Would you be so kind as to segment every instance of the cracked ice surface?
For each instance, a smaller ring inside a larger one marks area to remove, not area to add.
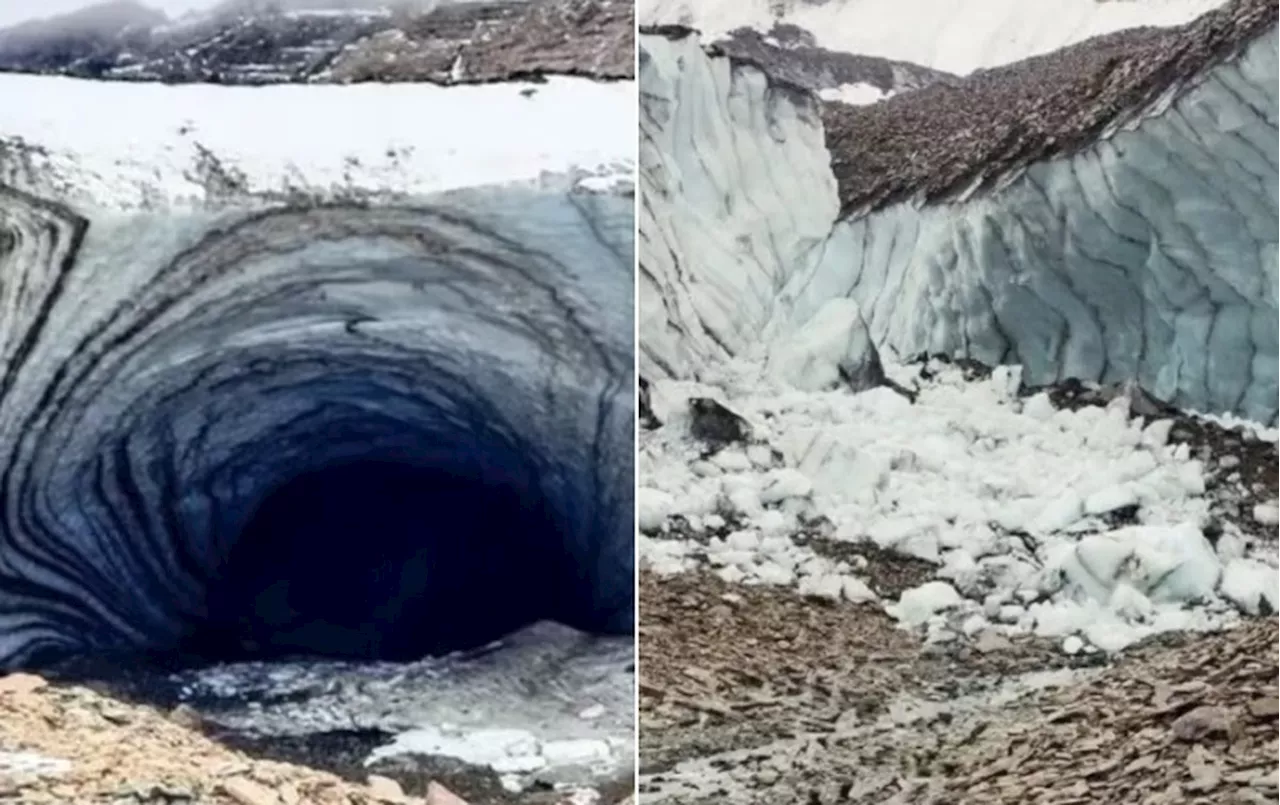
[[[816,99],[795,91],[778,89],[757,69],[731,65],[727,59],[707,59],[694,36],[677,41],[645,35],[640,42],[641,118],[639,230],[641,253],[639,296],[641,374],[688,376],[713,361],[739,353],[758,340],[779,290],[808,254],[825,242],[838,209],[835,180],[830,171]]]
[[[1036,164],[997,193],[922,209],[902,204],[836,225],[822,257],[794,276],[780,296],[799,320],[835,292],[858,300],[874,339],[905,355],[923,352],[962,353],[985,363],[1021,363],[1033,385],[1070,377],[1107,382],[1135,379],[1154,396],[1194,410],[1235,413],[1273,423],[1277,414],[1277,38],[1273,30],[1235,60],[1212,69],[1195,86],[1125,130],[1114,132],[1079,154]]]
[[[1020,363],[1032,384],[1069,376],[1111,383],[1135,378],[1151,393],[1183,407],[1274,422],[1277,412],[1277,174],[1276,37],[1274,32],[1252,43],[1244,53],[1175,88],[1127,129],[1106,132],[1091,149],[1038,163],[990,193],[920,209],[905,203],[837,223],[835,190],[813,98],[770,83],[757,69],[704,55],[693,37],[674,42],[648,35],[641,40],[642,131],[640,232],[644,249],[640,294],[641,372],[653,376],[691,377],[729,356],[753,355],[769,340],[801,326],[832,297],[857,299],[877,343],[901,354],[929,351],[965,354],[985,362]]]

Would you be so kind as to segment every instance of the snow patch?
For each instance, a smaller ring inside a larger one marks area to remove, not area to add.
[[[863,82],[848,84],[843,84],[837,87],[822,88],[818,93],[819,97],[825,101],[831,101],[860,106],[873,104],[891,97],[894,93],[885,91],[871,84]]]

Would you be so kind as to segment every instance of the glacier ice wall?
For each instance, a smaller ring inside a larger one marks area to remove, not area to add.
[[[799,261],[825,241],[838,208],[835,181],[829,168],[817,102],[801,90],[771,81],[757,68],[705,56],[695,36],[675,40],[644,35],[638,52],[641,89],[639,204],[640,271],[638,293],[642,376],[690,375],[718,357],[740,353],[756,340],[768,319],[776,296]]]
[[[835,223],[832,185],[818,167],[828,161],[809,100],[772,92],[763,77],[717,86],[698,77],[752,72],[700,54],[691,37],[674,43],[643,37],[641,51],[668,65],[662,72],[641,61],[642,106],[660,103],[678,110],[664,131],[645,135],[684,149],[655,163],[711,165],[680,175],[687,185],[685,204],[700,203],[702,216],[688,222],[647,211],[641,219],[642,261],[650,261],[649,242],[681,244],[662,271],[667,288],[717,289],[687,302],[641,297],[642,350],[656,355],[641,371],[695,374],[722,353],[746,354],[757,338],[798,328],[830,298],[856,298],[877,342],[904,354],[926,351],[964,354],[983,361],[1023,363],[1030,383],[1069,377],[1110,382],[1135,378],[1156,396],[1181,405],[1275,422],[1277,388],[1277,180],[1276,37],[1272,31],[1235,59],[1212,68],[1121,130],[1108,132],[1091,148],[1036,164],[997,190],[950,203],[894,206]],[[788,189],[769,198],[766,184],[738,188],[732,173],[754,147],[775,165],[803,165]],[[762,262],[706,245],[735,231],[793,245]],[[710,119],[722,121],[736,147],[717,160],[710,144],[689,148],[689,133]],[[723,213],[709,234],[708,210],[770,209],[788,234],[777,238],[768,224]],[[736,125],[735,110],[768,105],[792,126]],[[652,155],[641,152],[641,192],[647,193]],[[752,289],[735,313],[730,288]],[[680,62],[697,88],[672,80]],[[664,189],[654,181],[657,191],[644,206],[665,204]]]
[[[72,652],[170,647],[203,618],[210,584],[258,505],[280,485],[305,473],[356,460],[413,463],[450,476],[506,487],[551,517],[550,531],[533,531],[559,575],[531,580],[530,590],[554,590],[573,610],[564,620],[579,628],[628,633],[632,627],[633,345],[633,203],[630,190],[601,189],[568,168],[535,180],[398,195],[234,195],[199,203],[154,198],[140,205],[93,204],[82,191],[93,177],[72,177],[78,159],[28,143],[0,153],[9,177],[25,177],[25,186],[0,185],[0,667],[39,664]],[[421,622],[446,622],[501,591],[450,580],[458,596]],[[449,523],[470,513],[422,511],[423,533],[449,539]],[[315,551],[355,556],[367,536],[354,532],[346,545],[315,545]],[[608,148],[625,155],[634,141],[627,136]],[[529,597],[525,617],[547,617]],[[40,166],[60,166],[53,180]]]
[[[1277,42],[1274,33],[1254,42],[1241,57],[1214,68],[1167,106],[1072,156],[1038,163],[1000,191],[964,202],[925,207],[899,205],[836,225],[822,258],[794,276],[780,299],[802,318],[833,291],[852,296],[859,302],[875,338],[906,354],[922,352],[960,353],[987,363],[1022,363],[1026,380],[1037,385],[1069,377],[1109,382],[1133,379],[1161,399],[1200,410],[1234,413],[1269,422],[1275,421],[1277,389]]]

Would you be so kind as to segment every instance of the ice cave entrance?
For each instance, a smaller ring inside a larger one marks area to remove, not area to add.
[[[403,661],[481,646],[536,620],[561,615],[555,579],[564,579],[555,525],[543,505],[511,486],[400,462],[361,460],[304,473],[277,487],[261,501],[209,585],[206,617],[183,643],[178,654],[191,662],[296,656]]]

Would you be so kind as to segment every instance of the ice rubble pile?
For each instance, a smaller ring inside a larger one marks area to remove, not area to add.
[[[1133,418],[1123,395],[1106,408],[1056,409],[1045,392],[1019,397],[1020,371],[999,367],[986,381],[970,382],[954,366],[931,363],[923,381],[901,367],[891,368],[903,383],[920,385],[914,404],[894,389],[801,391],[770,378],[757,364],[734,362],[707,382],[659,380],[650,393],[662,427],[642,437],[637,501],[642,565],[664,574],[706,566],[730,582],[792,586],[806,594],[857,601],[877,600],[863,561],[834,561],[810,543],[798,544],[793,534],[816,531],[835,543],[865,541],[937,564],[934,580],[881,603],[906,626],[923,626],[934,639],[986,631],[1062,638],[1073,651],[1084,642],[1112,651],[1158,631],[1217,627],[1244,612],[1276,611],[1278,588],[1274,546],[1255,542],[1229,522],[1213,544],[1204,533],[1209,521],[1206,477],[1231,475],[1230,460],[1206,467],[1185,445],[1168,442],[1175,421]],[[688,435],[687,398],[716,396],[750,423],[750,442],[708,453]],[[1251,514],[1271,528],[1278,520],[1273,500]],[[1276,441],[1276,430],[1255,430],[1254,437]],[[722,534],[706,540],[688,539],[689,534]]]

